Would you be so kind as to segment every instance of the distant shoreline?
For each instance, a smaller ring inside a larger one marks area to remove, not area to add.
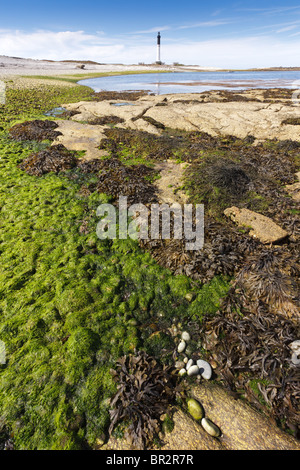
[[[300,67],[274,67],[266,68],[228,69],[213,67],[208,67],[197,65],[171,64],[155,64],[157,63],[147,64],[142,63],[126,65],[122,64],[107,64],[86,60],[70,60],[54,61],[47,59],[39,60],[15,57],[11,57],[0,55],[0,79],[4,78],[35,75],[43,76],[64,76],[67,78],[78,77],[78,79],[91,78],[91,75],[115,74],[124,73],[175,72],[218,72],[222,73],[226,72],[230,73],[241,72],[263,72],[280,71],[284,72],[289,71],[300,71]]]

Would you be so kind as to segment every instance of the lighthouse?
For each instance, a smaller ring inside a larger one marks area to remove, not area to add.
[[[158,32],[157,39],[157,63],[161,63],[160,49],[161,41],[161,37],[160,32]]]

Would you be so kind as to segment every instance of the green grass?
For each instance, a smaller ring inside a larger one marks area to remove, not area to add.
[[[114,76],[129,75],[138,74],[161,73],[168,73],[168,71],[156,70],[147,70],[143,71],[130,71],[110,72],[88,73],[80,73],[60,76],[28,75],[23,77],[26,78],[52,80],[64,81],[72,83],[76,83],[80,80],[105,77]]]
[[[171,338],[163,334],[153,342],[145,325],[151,322],[163,322],[167,327],[175,317],[184,324],[192,318],[200,322],[205,314],[213,314],[219,309],[219,300],[229,289],[229,281],[215,277],[211,283],[202,287],[185,276],[176,276],[156,263],[148,253],[141,250],[137,242],[130,240],[99,240],[96,235],[96,210],[99,204],[109,200],[108,196],[96,192],[84,197],[80,192],[80,185],[66,175],[49,173],[41,177],[30,176],[19,169],[18,164],[32,152],[50,143],[17,143],[10,140],[6,131],[15,121],[44,117],[41,113],[64,102],[89,98],[87,87],[47,87],[39,89],[9,90],[7,105],[0,110],[0,189],[0,339],[5,342],[7,359],[6,365],[0,365],[0,427],[5,426],[14,436],[15,449],[56,449],[61,450],[94,448],[97,438],[107,431],[109,420],[109,401],[116,388],[109,371],[120,356],[134,352],[137,347],[160,356],[161,347],[173,347]],[[83,222],[87,222],[88,233],[81,233],[79,229]],[[191,292],[195,295],[193,301],[185,300]]]

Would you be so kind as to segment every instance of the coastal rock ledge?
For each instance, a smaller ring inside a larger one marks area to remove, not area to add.
[[[278,103],[261,102],[255,97],[253,91],[252,101],[244,101],[218,102],[218,97],[211,93],[199,94],[195,93],[189,94],[177,94],[150,96],[144,96],[133,102],[123,102],[119,100],[105,100],[98,102],[81,102],[63,105],[68,110],[74,113],[72,120],[80,122],[91,122],[100,117],[109,116],[115,116],[122,119],[122,123],[116,125],[116,127],[134,129],[148,132],[159,135],[162,131],[163,126],[175,129],[181,129],[189,132],[198,131],[205,132],[213,136],[222,135],[231,135],[243,139],[250,135],[259,140],[271,139],[300,141],[299,126],[284,124],[292,119],[300,118],[300,109],[292,105],[292,102]]]

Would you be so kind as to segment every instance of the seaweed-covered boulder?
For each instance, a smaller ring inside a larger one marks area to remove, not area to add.
[[[68,170],[76,166],[77,164],[77,160],[73,152],[68,151],[64,146],[59,144],[59,145],[52,146],[46,149],[30,155],[19,165],[19,168],[25,171],[30,175],[41,176],[46,173],[52,172],[57,173],[61,171]]]
[[[22,141],[33,140],[37,141],[50,140],[54,140],[62,133],[54,130],[59,126],[55,122],[47,120],[34,120],[32,121],[28,121],[18,124],[14,125],[9,131],[10,136],[17,141]]]

